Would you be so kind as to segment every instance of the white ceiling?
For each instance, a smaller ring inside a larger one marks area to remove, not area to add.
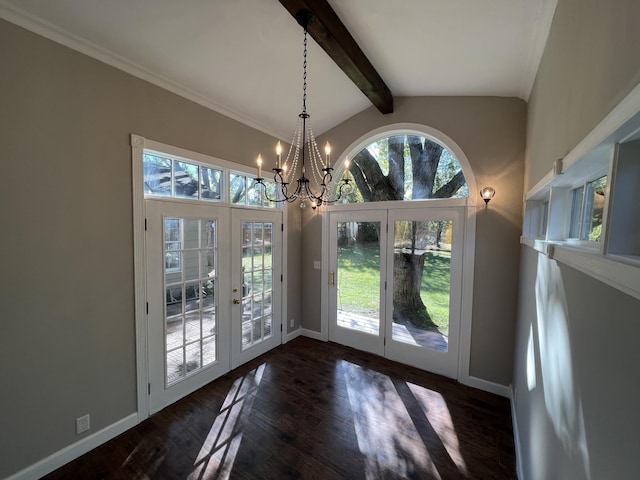
[[[289,140],[301,109],[302,95],[302,29],[277,0],[0,0],[0,17],[101,60],[270,134]],[[329,0],[331,5],[395,96],[452,95],[513,96],[528,99],[558,0]],[[316,135],[320,134],[370,105],[368,100],[314,41],[309,38],[307,105]]]

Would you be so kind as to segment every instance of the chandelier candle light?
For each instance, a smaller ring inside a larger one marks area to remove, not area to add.
[[[330,165],[330,158],[331,148],[328,141],[325,146],[325,157],[323,161],[315,138],[312,131],[306,107],[307,71],[307,28],[314,18],[311,12],[302,9],[295,17],[304,30],[303,92],[302,107],[286,159],[282,163],[282,146],[279,141],[276,147],[276,158],[274,171],[275,193],[275,198],[269,197],[262,173],[263,160],[260,154],[257,159],[257,173],[256,184],[262,185],[264,198],[272,202],[293,202],[299,199],[301,208],[306,208],[308,201],[314,210],[323,204],[332,204],[339,200],[343,193],[349,193],[351,189],[349,174],[349,160],[345,159],[345,166],[344,175],[334,191],[331,186],[333,169]],[[290,183],[287,174],[288,169],[290,175],[297,170],[298,159],[301,159],[301,175],[293,192],[288,191]],[[306,176],[305,153],[306,144],[311,173],[315,182],[320,187],[316,194],[310,186],[310,179]]]

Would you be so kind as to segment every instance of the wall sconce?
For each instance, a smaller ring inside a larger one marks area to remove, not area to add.
[[[488,204],[490,200],[494,197],[495,193],[496,193],[494,188],[487,186],[488,187],[484,187],[480,190],[480,194],[485,203],[485,209]]]

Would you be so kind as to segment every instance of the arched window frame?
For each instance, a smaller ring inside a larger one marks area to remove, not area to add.
[[[399,123],[380,127],[367,133],[359,138],[346,148],[334,164],[335,178],[341,178],[344,174],[344,163],[346,158],[351,159],[360,151],[375,142],[389,137],[403,135],[414,135],[424,137],[441,145],[451,153],[459,164],[464,174],[469,194],[467,198],[460,199],[466,201],[466,206],[476,206],[478,188],[469,161],[464,153],[454,140],[444,133],[432,127],[414,123]],[[418,200],[412,200],[409,202],[429,202],[449,200],[450,199],[422,199]]]

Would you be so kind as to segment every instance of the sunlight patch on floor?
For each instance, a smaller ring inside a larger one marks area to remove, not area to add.
[[[239,428],[241,418],[249,414],[265,369],[267,364],[263,364],[235,381],[224,401],[202,446],[194,464],[194,469],[189,476],[189,480],[225,479],[230,478],[234,460],[239,449],[242,438],[242,433]]]
[[[431,478],[437,479],[441,478],[402,400],[390,378],[377,372],[366,370],[349,362],[341,361],[341,369],[345,377],[350,405],[352,409],[359,450],[365,456],[366,478],[385,478],[385,476],[401,476],[412,478],[423,472],[429,472]]]
[[[408,382],[407,385],[422,409],[422,411],[438,436],[449,456],[461,473],[466,476],[468,473],[466,465],[462,456],[459,441],[446,401],[440,393],[428,389]]]

